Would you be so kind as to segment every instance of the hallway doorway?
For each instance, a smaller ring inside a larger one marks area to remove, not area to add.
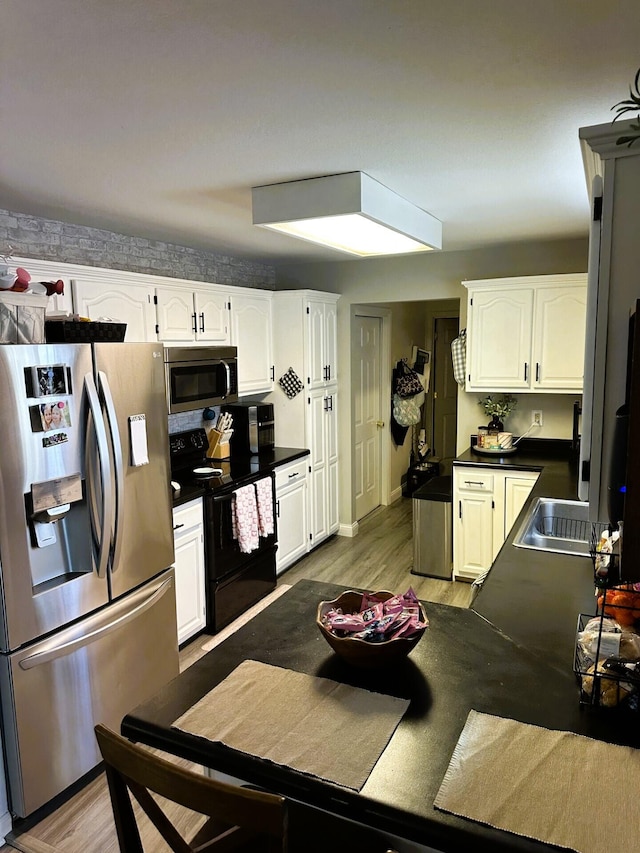
[[[456,455],[457,423],[457,405],[458,387],[454,377],[451,353],[451,343],[458,336],[459,324],[459,317],[437,317],[434,321],[434,352],[432,368],[433,374],[432,438],[432,453],[445,462],[441,466],[441,473],[450,474],[449,463]]]

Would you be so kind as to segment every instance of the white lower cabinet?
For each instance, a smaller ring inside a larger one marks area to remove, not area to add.
[[[308,517],[308,483],[307,474],[309,462],[308,456],[276,468],[275,477],[278,542],[278,548],[276,558],[276,570],[279,574],[307,553],[309,548]]]
[[[539,475],[536,471],[511,471],[475,466],[453,466],[453,579],[474,580],[490,568],[526,501]]]
[[[175,555],[176,601],[178,632],[178,643],[181,644],[206,626],[205,570],[203,509],[201,497],[173,509],[173,520]]]

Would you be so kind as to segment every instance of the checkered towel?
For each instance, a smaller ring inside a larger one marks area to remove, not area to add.
[[[466,329],[463,329],[457,338],[452,341],[451,346],[454,378],[459,385],[464,386],[466,375]]]
[[[266,477],[256,482],[255,485],[257,504],[258,520],[258,529],[260,537],[266,537],[274,533],[273,500],[273,486],[271,477]]]
[[[280,386],[282,387],[287,397],[291,399],[303,390],[303,384],[291,366],[278,381]]]
[[[233,536],[238,542],[241,553],[250,553],[259,547],[258,511],[257,509],[256,492],[253,484],[238,488],[233,494],[232,512]]]

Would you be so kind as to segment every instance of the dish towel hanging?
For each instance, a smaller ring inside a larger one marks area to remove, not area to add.
[[[232,511],[233,537],[237,540],[241,553],[249,553],[259,548],[258,515],[256,496],[256,491],[253,484],[238,488],[233,494]]]
[[[464,386],[466,374],[466,328],[460,331],[459,336],[452,341],[451,348],[453,368],[454,378],[459,385]]]
[[[255,486],[257,505],[258,523],[259,536],[266,537],[274,533],[273,500],[273,486],[271,477],[267,477],[256,482]]]

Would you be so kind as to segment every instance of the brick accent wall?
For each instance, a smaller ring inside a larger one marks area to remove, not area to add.
[[[128,271],[222,284],[275,290],[275,268],[255,261],[213,253],[140,237],[127,236],[105,230],[40,218],[16,212],[0,209],[0,254],[8,251],[17,256]]]

